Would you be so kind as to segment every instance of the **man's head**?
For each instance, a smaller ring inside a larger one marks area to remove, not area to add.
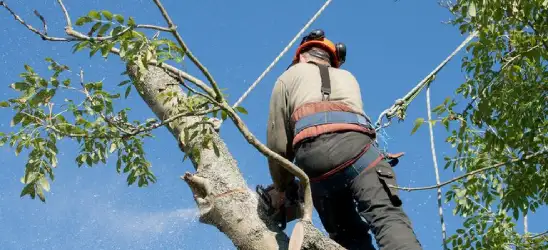
[[[341,66],[345,61],[346,57],[346,47],[343,43],[339,43],[335,44],[331,41],[326,38],[325,37],[323,30],[317,29],[310,32],[307,36],[303,37],[300,45],[297,50],[293,59],[293,64],[300,62],[307,62],[312,61],[317,63],[328,64],[332,66],[337,68]]]
[[[326,65],[331,65],[331,61],[333,56],[329,52],[324,49],[323,49],[319,47],[313,46],[299,54],[299,62],[310,62],[310,61]]]

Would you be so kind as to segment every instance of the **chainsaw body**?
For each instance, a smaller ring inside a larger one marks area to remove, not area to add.
[[[301,186],[298,180],[294,180],[292,184],[288,187],[285,193],[285,201],[283,206],[279,209],[272,207],[272,196],[275,191],[272,184],[266,187],[266,188],[261,185],[257,185],[256,190],[259,195],[260,199],[260,204],[266,212],[271,219],[277,223],[277,224],[282,230],[286,228],[286,224],[296,219],[301,217],[303,209],[303,197],[304,197]]]

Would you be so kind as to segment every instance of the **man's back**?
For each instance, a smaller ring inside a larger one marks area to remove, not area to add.
[[[275,85],[272,93],[270,106],[269,123],[267,134],[267,145],[276,152],[293,158],[294,153],[292,147],[294,135],[293,130],[292,117],[304,115],[314,109],[319,109],[317,103],[322,101],[322,81],[319,66],[309,63],[298,63],[290,68],[281,75]],[[349,131],[324,134],[312,140],[306,140],[295,148],[299,153],[295,159],[307,174],[312,177],[320,175],[332,169],[358,154],[364,148],[364,142],[371,139],[365,134],[360,132]],[[330,105],[344,104],[346,109],[350,108],[352,112],[364,115],[359,84],[354,76],[349,72],[345,70],[329,67],[331,93],[329,97]],[[311,105],[303,109],[303,105]],[[327,157],[316,157],[322,155]]]
[[[284,88],[287,95],[287,110],[289,115],[293,114],[294,110],[307,103],[322,101],[321,87],[322,83],[320,72],[318,66],[310,63],[298,63],[290,68],[279,77],[279,81],[275,84],[285,84]],[[341,102],[352,108],[354,112],[364,114],[363,110],[363,106],[359,84],[353,75],[348,71],[341,69],[329,67],[329,72],[331,83],[331,88],[330,101]]]

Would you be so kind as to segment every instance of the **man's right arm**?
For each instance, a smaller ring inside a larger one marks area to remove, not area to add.
[[[291,140],[291,134],[288,130],[288,122],[287,95],[284,82],[278,79],[272,91],[269,109],[269,115],[267,129],[267,147],[278,154],[290,161],[293,161],[293,152],[291,152]],[[286,190],[290,183],[294,180],[294,176],[287,170],[273,159],[269,159],[268,162],[271,176],[275,190],[282,192]]]

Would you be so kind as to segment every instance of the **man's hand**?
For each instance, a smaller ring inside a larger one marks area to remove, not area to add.
[[[272,203],[271,205],[275,210],[279,210],[284,208],[283,207],[285,202],[285,192],[280,192],[273,188],[273,189],[269,191],[269,194],[271,198]]]

